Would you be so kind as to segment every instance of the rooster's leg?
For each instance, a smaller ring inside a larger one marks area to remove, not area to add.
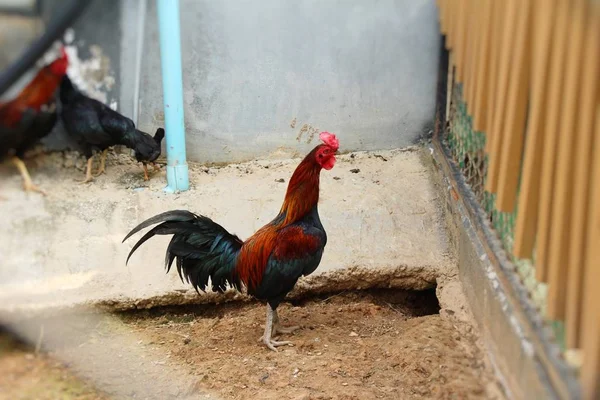
[[[147,165],[148,164],[144,163],[141,165],[143,166],[144,174],[144,181],[148,181],[149,179]]]
[[[260,339],[270,350],[277,351],[276,347],[292,344],[290,341],[276,341],[272,339],[273,328],[274,316],[274,311],[267,302],[267,315],[265,329],[264,334]]]
[[[105,173],[105,165],[108,149],[106,149],[101,153],[100,166],[98,170],[94,176],[98,176],[104,173]]]
[[[93,156],[87,160],[86,175],[86,176],[85,180],[79,182],[81,183],[85,183],[89,182],[93,180],[92,171]]]
[[[23,179],[23,185],[25,191],[34,191],[40,193],[45,196],[47,194],[43,190],[34,185],[29,174],[26,166],[23,161],[19,158],[15,156],[11,159],[19,171]]]
[[[155,171],[160,171],[161,169],[159,165],[153,162],[152,163],[154,170]]]
[[[284,327],[280,325],[277,310],[273,310],[273,334],[281,333],[286,334],[292,333],[300,328],[301,327],[297,326]]]

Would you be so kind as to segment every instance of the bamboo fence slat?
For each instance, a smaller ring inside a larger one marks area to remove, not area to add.
[[[567,37],[569,25],[569,0],[558,0],[557,3],[555,23],[552,38],[552,51],[550,63],[550,74],[547,83],[548,97],[546,126],[544,138],[544,146],[542,150],[542,172],[540,184],[539,210],[536,243],[536,279],[541,282],[546,282],[549,257],[549,240],[551,224],[555,166],[558,136],[559,115],[562,104],[563,79],[567,45]]]
[[[482,0],[481,21],[481,25],[478,57],[479,59],[476,70],[477,76],[476,91],[474,103],[473,118],[473,126],[475,131],[485,131],[486,127],[488,98],[491,94],[488,92],[489,84],[491,53],[491,32],[494,28],[492,24],[492,11],[493,9],[492,0]]]
[[[531,24],[530,13],[532,0],[520,0],[518,5],[516,23],[514,35],[514,54],[511,67],[509,84],[508,88],[504,130],[499,132],[503,138],[501,153],[496,155],[500,157],[500,168],[498,176],[498,192],[496,208],[501,211],[513,213],[515,207],[521,162],[521,156],[524,143],[525,123],[528,101],[530,72]]]
[[[518,205],[519,212],[517,215],[513,253],[518,258],[531,258],[533,254],[540,196],[540,187],[542,156],[541,150],[544,146],[544,136],[545,122],[547,118],[547,79],[549,71],[548,65],[550,61],[552,29],[555,17],[555,0],[536,0],[533,16],[533,26],[534,30],[532,56],[532,87],[529,119],[527,128],[523,172]]]
[[[447,20],[447,37],[446,46],[447,50],[453,50],[454,40],[455,21],[456,13],[456,0],[446,0],[447,5],[446,6],[446,16],[443,18]]]
[[[585,399],[595,399],[600,397],[600,306],[600,291],[596,288],[600,280],[600,267],[597,262],[600,258],[600,158],[594,157],[593,165],[590,195],[590,204],[594,206],[590,210],[590,223],[587,230],[587,259],[585,265],[584,305],[582,316],[583,321],[582,338],[583,362],[581,378]],[[596,108],[594,135],[594,154],[600,154],[600,104]]]
[[[503,19],[506,9],[506,3],[501,1],[492,1],[492,19],[490,27],[491,42],[490,51],[490,73],[488,77],[489,92],[488,105],[489,103],[486,124],[487,126],[486,133],[485,153],[489,155],[494,147],[494,142],[496,137],[493,132],[494,112],[498,101],[497,88],[500,61],[501,57],[500,53],[501,51],[502,37]]]
[[[449,52],[447,81],[446,112],[446,122],[450,120],[450,110],[452,102],[452,94],[454,86],[454,78],[453,57],[453,53]]]
[[[463,84],[463,88],[465,87],[468,74],[466,71],[467,66],[466,64],[467,56],[469,49],[470,34],[472,29],[469,12],[470,0],[461,0],[461,23],[465,24],[464,28],[461,34],[461,41],[457,48],[459,48],[460,60],[456,60],[460,66],[460,69],[462,69],[460,82]]]
[[[574,160],[574,137],[577,130],[577,119],[583,50],[583,42],[587,4],[587,0],[572,0],[569,15],[571,20],[568,39],[569,43],[563,93],[564,98],[560,116],[559,135],[552,210],[553,221],[550,234],[550,256],[548,260],[549,273],[547,309],[548,317],[556,319],[564,319],[566,308],[567,267],[569,252],[570,222],[572,207],[572,185],[574,177],[572,165]]]
[[[473,9],[474,5],[473,0],[466,0],[465,9],[467,29],[465,35],[465,51],[463,55],[464,73],[463,88],[464,98],[469,108],[471,105],[468,94],[472,86],[471,63],[473,52],[473,45],[476,35],[476,22],[473,17],[474,17]]]
[[[505,123],[505,114],[507,103],[507,96],[509,80],[509,72],[513,57],[512,49],[515,42],[514,35],[517,17],[518,5],[521,0],[506,0],[506,13],[501,34],[501,51],[499,71],[495,93],[497,97],[494,106],[494,114],[491,135],[494,137],[490,153],[487,179],[485,187],[488,191],[495,193],[497,189],[498,178],[500,169],[500,155],[504,140],[502,133]]]
[[[582,301],[584,265],[587,254],[585,243],[588,226],[588,215],[594,205],[589,203],[589,193],[591,185],[591,175],[594,140],[600,140],[593,135],[596,104],[600,99],[598,95],[598,89],[600,85],[600,6],[597,2],[588,12],[589,17],[585,35],[584,54],[581,77],[583,83],[578,94],[580,101],[577,114],[576,155],[574,162],[573,200],[572,209],[570,244],[568,264],[566,323],[566,348],[578,348],[580,344]],[[599,258],[596,263],[600,265]]]
[[[469,57],[468,71],[469,81],[470,82],[467,95],[467,99],[471,115],[474,115],[475,105],[475,92],[477,81],[477,66],[479,58],[479,44],[481,41],[481,28],[482,30],[481,21],[482,16],[481,13],[481,0],[471,0],[471,18],[473,25],[471,44],[471,49]]]
[[[464,78],[464,56],[466,44],[467,18],[466,9],[468,0],[457,0],[459,6],[457,10],[458,14],[456,21],[457,21],[456,36],[456,45],[455,50],[456,56],[455,60],[456,64],[457,81],[462,83]]]

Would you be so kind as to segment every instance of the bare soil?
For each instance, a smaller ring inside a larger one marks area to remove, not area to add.
[[[7,333],[0,331],[0,400],[53,400],[57,399],[68,400],[107,400],[108,397],[91,386],[73,375],[62,362],[57,361],[44,354],[35,354],[34,349],[17,340]]]
[[[446,320],[437,313],[439,309],[434,291],[416,292],[379,290],[374,291],[343,293],[325,298],[315,298],[295,304],[281,304],[279,313],[284,325],[300,325],[303,329],[281,338],[293,341],[293,346],[283,347],[276,353],[268,350],[257,341],[262,333],[265,315],[264,305],[256,303],[232,303],[219,306],[205,306],[183,309],[163,308],[140,312],[122,314],[123,321],[132,328],[138,337],[146,337],[146,344],[160,348],[168,354],[166,364],[184,364],[196,378],[196,386],[223,399],[387,399],[466,399],[499,398],[493,375],[484,362],[483,355],[475,343],[476,338],[461,334]]]
[[[166,398],[207,399],[350,400],[359,399],[502,399],[496,381],[471,331],[442,315],[434,291],[369,290],[325,295],[282,304],[278,312],[284,325],[300,325],[302,329],[280,338],[294,342],[274,353],[257,341],[264,329],[265,305],[253,301],[208,305],[162,307],[141,311],[131,311],[114,314],[78,314],[68,320],[49,316],[41,323],[46,327],[43,348],[49,348],[49,355],[34,355],[33,350],[5,337],[0,340],[0,399],[162,399]],[[76,378],[75,374],[95,383],[100,391]]]

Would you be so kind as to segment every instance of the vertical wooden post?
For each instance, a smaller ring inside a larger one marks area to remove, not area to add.
[[[517,191],[521,169],[522,156],[529,91],[531,50],[531,0],[520,0],[518,5],[514,39],[513,55],[508,89],[504,128],[500,133],[503,138],[502,152],[496,156],[500,158],[498,177],[498,193],[496,207],[500,211],[512,213],[515,207]]]
[[[463,84],[464,80],[464,56],[466,44],[467,20],[466,12],[468,0],[457,0],[458,4],[457,13],[457,20],[455,57],[457,81]]]
[[[504,140],[503,133],[506,117],[507,95],[508,91],[510,66],[513,61],[514,34],[516,26],[517,14],[519,9],[518,5],[521,0],[505,0],[507,9],[502,30],[501,52],[498,81],[496,88],[496,92],[497,100],[494,104],[494,119],[491,134],[494,137],[489,157],[489,164],[485,189],[491,192],[495,193],[497,189],[498,178],[500,169],[500,155]]]
[[[567,46],[568,42],[567,37],[569,30],[569,0],[557,0],[556,17],[553,33],[552,51],[550,65],[550,73],[548,82],[547,115],[544,143],[544,147],[542,151],[542,174],[540,184],[539,210],[536,241],[536,279],[540,282],[546,282],[549,257],[549,240],[551,227],[555,166],[558,137],[559,114],[562,106],[563,91],[563,80]]]
[[[477,131],[485,131],[487,127],[488,97],[492,94],[488,92],[489,88],[489,81],[491,65],[492,42],[491,40],[493,27],[492,8],[493,10],[492,0],[482,0],[481,8],[482,7],[481,13],[482,17],[481,22],[481,31],[480,29],[481,39],[479,42],[479,54],[478,52],[479,61],[477,67],[477,77],[476,90],[474,104],[475,104],[474,115],[474,129]]]
[[[581,331],[582,302],[584,269],[588,250],[585,245],[590,215],[594,205],[589,203],[591,186],[592,158],[600,156],[591,152],[595,145],[594,141],[600,141],[600,137],[594,138],[594,126],[596,106],[600,100],[598,89],[600,85],[600,3],[596,2],[595,5],[590,5],[584,43],[582,70],[582,84],[578,94],[580,102],[576,116],[577,120],[577,130],[572,137],[575,143],[575,156],[573,168],[573,195],[570,243],[568,266],[566,324],[566,342],[567,348],[576,348],[580,347]],[[600,265],[600,259],[596,259],[597,265]]]
[[[590,218],[587,233],[587,247],[585,269],[584,273],[585,279],[582,340],[583,362],[581,373],[581,380],[585,399],[600,399],[600,291],[597,286],[600,281],[600,266],[598,262],[600,258],[600,157],[595,157],[593,161],[592,184],[590,202],[591,207]],[[594,154],[600,154],[600,106],[596,107],[594,142]]]
[[[495,116],[496,105],[498,102],[498,95],[497,91],[498,83],[499,67],[501,56],[502,37],[504,17],[506,10],[506,2],[492,1],[492,22],[490,54],[490,63],[489,88],[488,111],[486,123],[486,140],[485,153],[489,155],[494,147],[494,143],[498,136],[493,131],[493,124]]]
[[[551,228],[549,252],[550,256],[547,260],[549,268],[548,295],[547,314],[551,318],[564,320],[566,307],[567,270],[569,255],[570,220],[571,215],[574,149],[574,136],[577,131],[577,119],[581,78],[581,71],[587,4],[587,0],[571,0],[569,9],[570,27],[568,31],[568,49],[563,94],[563,105],[560,111],[559,137],[558,141],[556,170],[553,195],[552,214],[553,222]]]
[[[473,27],[471,31],[470,54],[469,53],[468,66],[469,86],[467,96],[467,102],[469,106],[469,112],[472,118],[474,116],[475,110],[474,97],[477,80],[477,68],[479,60],[479,44],[481,41],[482,30],[481,21],[482,16],[480,11],[482,6],[481,0],[471,0],[471,19]]]
[[[548,91],[549,62],[550,58],[552,32],[555,16],[555,0],[536,0],[533,15],[533,26],[534,30],[532,56],[532,87],[529,116],[527,129],[522,179],[518,205],[518,212],[515,230],[515,238],[513,253],[517,258],[532,258],[535,241],[538,215],[538,204],[540,196],[540,187],[542,156],[547,115],[546,110]]]

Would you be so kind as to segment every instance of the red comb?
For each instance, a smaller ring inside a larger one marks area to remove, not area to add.
[[[321,132],[320,135],[320,140],[324,142],[327,145],[337,151],[339,147],[339,141],[335,135],[331,133],[327,132]]]

